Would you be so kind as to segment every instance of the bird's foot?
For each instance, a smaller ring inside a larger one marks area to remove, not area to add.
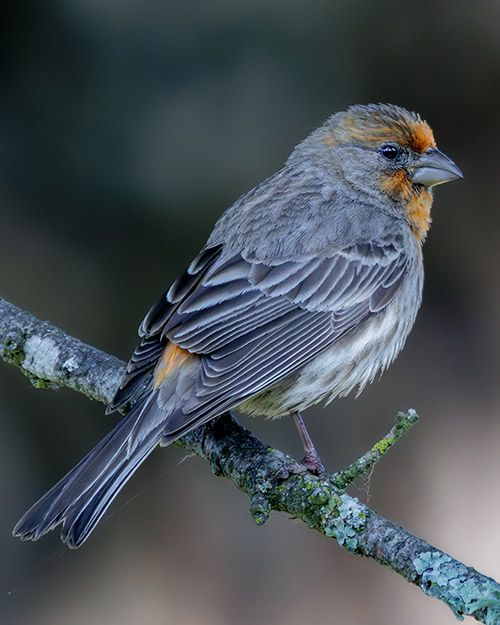
[[[291,462],[286,464],[276,472],[275,479],[279,481],[287,479],[290,475],[297,474],[302,474],[309,472],[321,477],[327,475],[327,473],[321,460],[317,454],[306,454],[300,462]]]
[[[318,454],[316,453],[314,454],[306,454],[299,464],[303,466],[310,472],[320,477],[326,475],[326,470]]]

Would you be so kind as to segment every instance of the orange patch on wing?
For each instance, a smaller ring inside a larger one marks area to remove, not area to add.
[[[186,360],[192,356],[192,354],[186,350],[181,348],[169,342],[166,347],[161,356],[156,367],[154,377],[153,384],[155,388],[161,385],[169,373],[181,366]]]

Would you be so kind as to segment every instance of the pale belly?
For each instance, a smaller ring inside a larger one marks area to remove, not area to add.
[[[413,325],[421,301],[422,273],[410,280],[406,280],[388,306],[377,315],[370,318],[343,338],[337,340],[326,350],[307,363],[300,369],[240,404],[237,409],[242,413],[254,416],[262,415],[271,418],[282,416],[301,410],[322,401],[328,402],[339,396],[344,396],[356,389],[360,392],[366,384],[372,382],[376,375],[383,372],[400,352]]]

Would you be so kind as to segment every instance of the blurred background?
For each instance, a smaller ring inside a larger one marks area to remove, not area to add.
[[[500,395],[499,174],[500,4],[486,0],[471,3],[347,0],[204,1],[21,0],[3,7],[0,46],[0,295],[93,345],[127,360],[136,343],[136,329],[148,308],[199,251],[218,216],[241,194],[281,167],[293,147],[332,113],[354,103],[391,102],[419,111],[434,129],[438,144],[462,168],[466,179],[437,189],[432,229],[425,248],[426,280],[423,306],[405,350],[387,374],[358,399],[348,398],[306,413],[307,424],[329,470],[343,468],[386,433],[398,411],[414,407],[422,420],[352,493],[394,521],[484,573],[500,579],[500,551],[498,477],[500,466]],[[0,491],[0,619],[2,623],[87,624],[249,625],[259,621],[274,625],[309,623],[443,625],[457,622],[449,609],[375,563],[356,558],[302,524],[276,512],[264,527],[256,527],[248,512],[248,499],[227,481],[213,476],[205,463],[174,448],[158,451],[133,479],[85,546],[74,553],[61,546],[56,532],[35,544],[15,541],[9,533],[22,513],[111,429],[117,416],[105,416],[102,406],[70,391],[36,391],[18,371],[0,362]],[[298,457],[301,449],[291,422],[242,421],[266,442]]]

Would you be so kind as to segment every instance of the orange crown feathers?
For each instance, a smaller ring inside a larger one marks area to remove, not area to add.
[[[388,104],[368,105],[359,105],[350,107],[346,112],[335,116],[328,122],[333,122],[330,127],[335,143],[343,144],[350,143],[376,147],[378,145],[385,142],[394,142],[409,148],[418,153],[422,153],[430,147],[436,145],[431,128],[419,115],[396,106]]]

